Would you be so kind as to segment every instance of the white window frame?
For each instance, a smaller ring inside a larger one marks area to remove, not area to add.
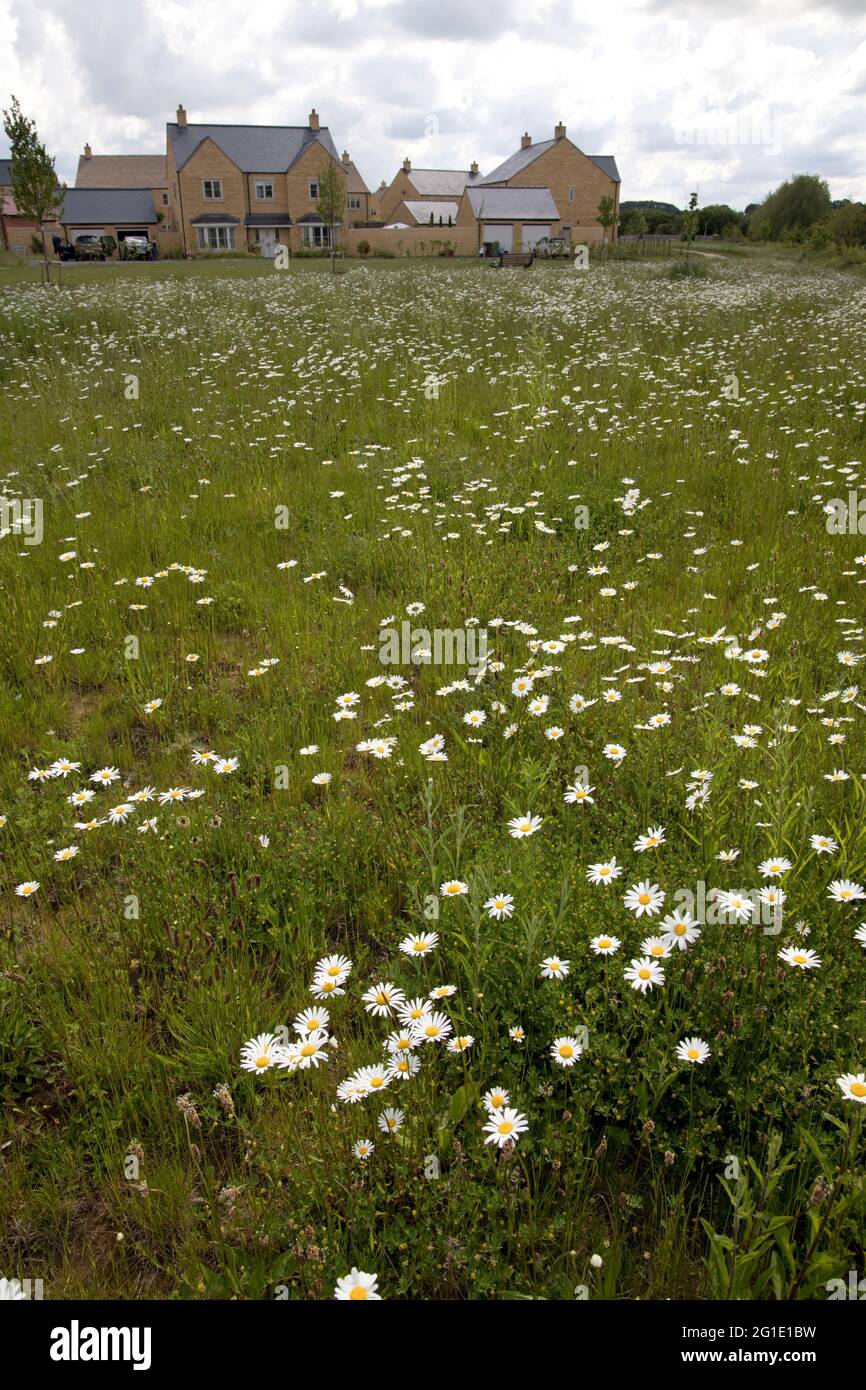
[[[362,205],[360,195],[347,195],[347,206],[349,210],[360,210]]]
[[[321,223],[303,224],[303,242],[305,248],[321,250],[330,249],[330,239],[331,229],[326,225]]]
[[[198,249],[205,251],[235,251],[235,225],[221,224],[207,224],[197,226]]]
[[[222,180],[218,178],[212,178],[202,180],[203,198],[207,201],[222,201],[223,197],[223,191]]]
[[[308,180],[308,188],[309,200],[313,202],[317,202],[320,194],[320,184],[318,179]]]
[[[274,201],[274,186],[272,181],[268,180],[256,180],[254,194],[256,201]]]
[[[573,203],[575,201],[576,193],[576,187],[570,187],[568,191],[568,199],[569,203]]]
[[[167,208],[169,205],[169,198],[168,193],[164,191],[162,194],[162,205]]]

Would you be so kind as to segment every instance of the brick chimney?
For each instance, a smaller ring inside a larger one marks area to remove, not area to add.
[[[341,161],[343,165],[347,165],[351,162],[349,154],[345,149],[341,156]]]
[[[402,166],[403,170],[407,173],[411,173],[411,162],[409,157],[405,157]]]
[[[521,139],[521,149],[526,149],[530,147],[532,143],[531,137],[528,133],[524,133]]]
[[[92,156],[92,150],[90,144],[86,143],[84,147],[84,158],[89,160]]]
[[[308,124],[311,131],[318,131],[320,128],[319,117],[314,107],[309,114]]]
[[[182,104],[177,106],[176,119],[176,124],[181,128],[186,128],[187,124],[187,114]]]
[[[477,175],[479,171],[479,167],[477,161],[473,161],[470,167],[470,172],[473,177]]]
[[[555,126],[554,137],[557,140],[564,139],[566,135],[566,126],[561,122]]]

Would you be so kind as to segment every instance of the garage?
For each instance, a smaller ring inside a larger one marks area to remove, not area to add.
[[[513,244],[513,224],[509,223],[498,224],[484,223],[483,228],[483,244],[488,245],[498,244],[501,252],[511,252]]]
[[[551,224],[531,224],[524,222],[522,230],[521,247],[523,251],[532,251],[540,240],[551,236]]]

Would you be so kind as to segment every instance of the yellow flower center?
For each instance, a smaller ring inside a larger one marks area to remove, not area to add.
[[[644,892],[638,895],[638,900],[641,905],[648,905],[651,901],[651,894]]]
[[[808,958],[801,953],[796,953],[794,956],[794,961],[798,964],[804,964]]]
[[[264,1068],[270,1065],[271,1058],[265,1054],[261,1054],[256,1060],[255,1065],[260,1068]]]
[[[687,929],[684,923],[677,923],[674,927],[674,934],[678,936],[683,936],[686,932]]]
[[[439,1030],[436,1025],[431,1024],[426,1027],[425,1032],[426,1037],[434,1037],[438,1035]]]
[[[853,1082],[850,1086],[851,1094],[859,1098],[866,1096],[866,1084],[859,1082]]]
[[[370,1083],[371,1087],[376,1088],[380,1087],[383,1083],[383,1078],[380,1076],[375,1076],[371,1078]]]
[[[642,968],[639,972],[639,978],[643,980],[647,980],[651,978],[651,971],[646,968]]]
[[[315,1045],[308,1043],[301,1048],[301,1057],[309,1057],[315,1055],[317,1050]]]
[[[698,1049],[694,1048],[688,1048],[687,1055],[690,1060],[696,1060],[699,1055]]]
[[[413,944],[413,950],[416,952],[424,952],[427,948],[427,943],[422,941],[415,941]]]
[[[513,1129],[513,1123],[509,1121],[504,1121],[499,1124],[498,1129],[499,1134],[508,1135]]]
[[[376,1003],[380,1005],[386,1004],[388,1001],[387,996],[383,992],[379,992],[376,997]]]
[[[327,973],[329,977],[337,977],[340,973],[340,968],[335,965],[331,965],[328,969]]]
[[[608,949],[611,943],[609,938],[601,938],[598,943],[599,949]]]
[[[570,1045],[566,1044],[560,1047],[559,1054],[564,1058],[570,1058],[573,1054],[573,1049]]]

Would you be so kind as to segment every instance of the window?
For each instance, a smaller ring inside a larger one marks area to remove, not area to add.
[[[331,244],[330,235],[330,228],[321,224],[308,224],[303,227],[303,237],[305,246],[320,249],[329,249]]]
[[[317,201],[319,197],[319,184],[317,180],[310,181],[308,186],[309,190],[309,199],[312,201]]]
[[[354,195],[350,195],[347,199],[347,205],[350,210],[359,210],[361,207],[361,200],[360,196]]]
[[[235,230],[233,226],[201,226],[197,227],[199,250],[233,250],[235,246]]]
[[[575,200],[576,191],[574,187],[570,187],[568,191],[568,202],[574,202]]]
[[[163,207],[169,207],[169,198],[167,192],[162,192],[162,203]]]
[[[223,196],[222,183],[221,179],[205,179],[203,182],[203,192],[205,200],[221,200]]]
[[[255,198],[258,200],[273,200],[274,194],[272,182],[255,182]]]

